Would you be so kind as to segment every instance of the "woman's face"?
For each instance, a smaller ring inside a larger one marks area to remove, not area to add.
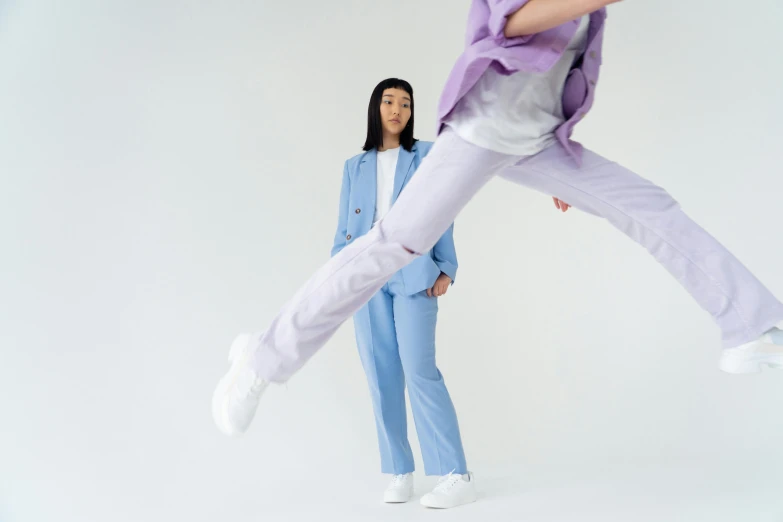
[[[385,89],[381,100],[380,113],[384,131],[392,135],[400,135],[407,125],[411,115],[411,102],[410,95],[404,90],[395,88]]]

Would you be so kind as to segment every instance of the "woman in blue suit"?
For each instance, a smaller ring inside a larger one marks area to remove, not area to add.
[[[435,360],[435,333],[439,297],[445,294],[456,276],[457,264],[452,225],[429,252],[403,268],[354,316],[355,331],[360,356],[369,384],[375,416],[381,457],[382,472],[394,476],[384,495],[384,502],[407,502],[412,497],[414,461],[407,436],[405,393],[407,387],[420,444],[426,474],[442,476],[440,487],[456,479],[472,480],[467,468],[455,410]],[[369,102],[367,138],[362,153],[346,161],[343,175],[338,224],[331,256],[370,230],[392,206],[430,149],[432,143],[413,139],[414,119],[413,88],[403,80],[392,78],[378,83]],[[422,498],[422,504],[433,507],[444,507],[437,489]]]

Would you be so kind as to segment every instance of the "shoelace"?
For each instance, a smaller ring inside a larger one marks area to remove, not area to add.
[[[397,488],[403,486],[405,482],[406,475],[394,475],[392,479],[392,481],[390,485],[390,488]]]
[[[452,471],[447,475],[442,477],[434,490],[439,492],[446,493],[458,482],[462,479],[462,475],[456,474]]]
[[[243,375],[240,377],[237,389],[239,397],[246,398],[260,394],[267,385],[267,382],[257,376],[249,370],[245,370]]]
[[[247,398],[253,395],[258,395],[266,387],[267,382],[262,379],[252,370],[249,367],[251,355],[249,349],[246,348],[235,357],[234,364],[240,364],[244,366],[237,377],[237,390],[240,397]]]
[[[266,385],[266,383],[264,380],[258,379],[251,385],[250,390],[250,394],[257,394],[261,392]]]

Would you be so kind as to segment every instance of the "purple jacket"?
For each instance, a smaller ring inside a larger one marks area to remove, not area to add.
[[[442,130],[445,120],[463,96],[471,89],[486,70],[491,66],[504,75],[521,71],[543,72],[550,69],[560,57],[574,35],[578,26],[578,19],[535,35],[507,38],[503,34],[507,17],[525,5],[529,0],[473,0],[468,21],[465,50],[454,65],[441,96],[438,112],[438,134]],[[557,138],[576,161],[581,164],[582,145],[569,139],[577,122],[581,120],[592,106],[600,67],[604,24],[607,10],[603,8],[590,15],[586,53],[568,75],[563,96],[563,109],[566,120],[556,131]]]

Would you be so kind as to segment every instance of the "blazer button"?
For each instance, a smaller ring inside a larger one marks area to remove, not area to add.
[[[352,237],[349,233],[346,237],[346,240],[350,241]]]
[[[595,59],[597,55],[595,51],[590,51],[589,56],[591,59]]]
[[[596,85],[596,81],[591,79],[592,80],[589,80],[590,85],[594,86]]]
[[[355,211],[356,214],[360,214],[361,213],[361,209],[357,208]]]

